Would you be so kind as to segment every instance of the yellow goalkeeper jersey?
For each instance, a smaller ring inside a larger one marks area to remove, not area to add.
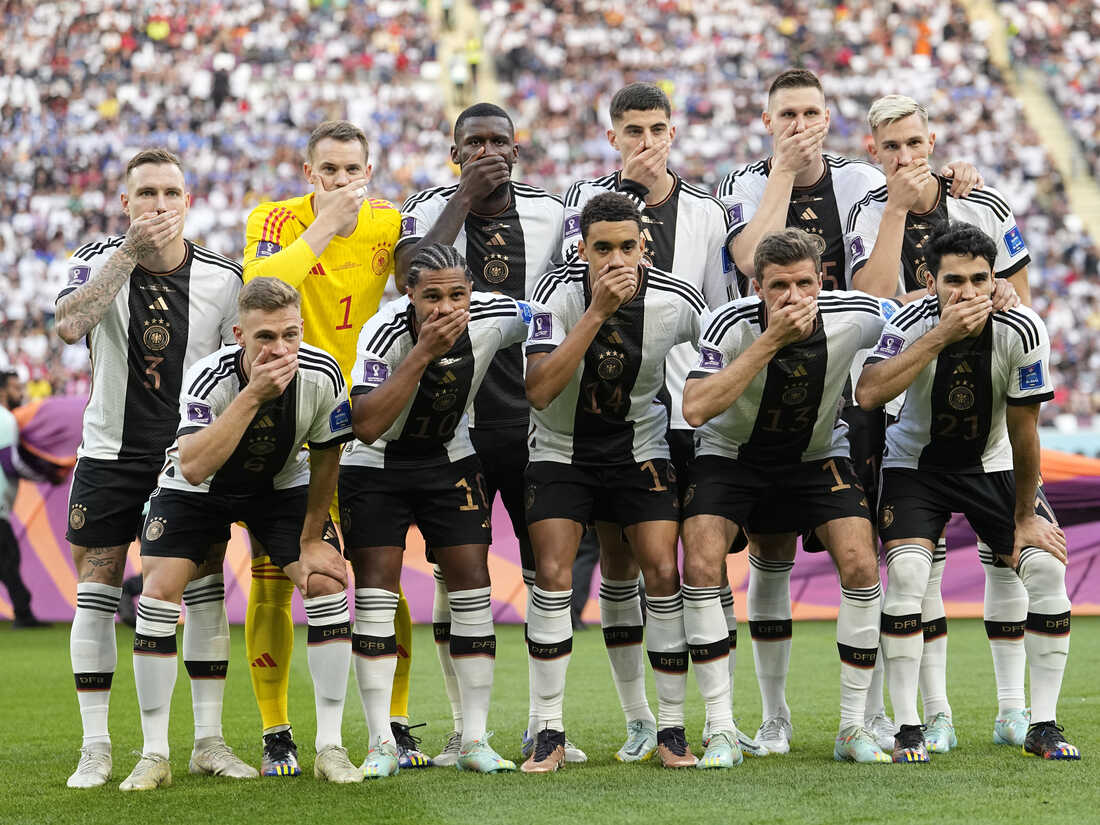
[[[393,250],[400,234],[400,213],[389,201],[369,198],[361,208],[356,229],[350,237],[336,236],[320,256],[315,256],[301,235],[315,219],[311,194],[283,201],[262,203],[252,211],[247,222],[244,262],[244,281],[263,276],[277,277],[298,289],[301,294],[305,341],[326,351],[336,358],[349,385],[359,331],[364,323],[377,311],[382,293],[393,270]]]

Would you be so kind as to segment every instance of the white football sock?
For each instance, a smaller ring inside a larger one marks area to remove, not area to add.
[[[730,651],[728,661],[731,695],[734,687],[734,677],[736,661],[737,637],[737,621],[734,606],[734,597],[730,585],[725,583],[720,590],[720,598],[727,628]]]
[[[1020,554],[1020,576],[1029,596],[1025,641],[1030,674],[1031,704],[1031,718],[1033,722],[1056,721],[1058,700],[1068,654],[1070,639],[1071,605],[1065,587],[1065,565],[1041,548],[1025,546]]]
[[[317,752],[328,746],[340,746],[342,742],[342,718],[346,697],[351,658],[351,624],[346,592],[303,599],[308,625],[307,659],[314,689],[317,726],[315,744]]]
[[[91,582],[77,583],[77,604],[70,634],[70,653],[83,729],[83,746],[94,744],[109,744],[108,717],[111,686],[117,662],[117,656],[114,618],[121,596],[122,588]]]
[[[533,737],[537,730],[547,729],[564,732],[563,715],[563,700],[567,669],[571,656],[573,640],[571,616],[572,589],[561,591],[545,591],[535,585],[531,591],[531,605],[528,615],[528,646],[531,678],[534,686],[536,724],[529,732]]]
[[[1026,707],[1025,687],[1027,659],[1024,641],[1024,631],[1028,610],[1028,594],[1018,574],[1012,568],[994,563],[992,549],[980,541],[978,547],[985,576],[985,586],[983,618],[992,656],[998,701],[998,716],[1003,717],[1008,711],[1021,711]]]
[[[220,574],[214,574],[189,582],[184,591],[183,600],[186,610],[182,647],[182,655],[190,680],[194,721],[194,737],[196,741],[209,737],[222,737],[222,710],[230,647],[229,630],[224,597],[224,577]]]
[[[533,737],[537,721],[535,712],[536,696],[534,688],[535,680],[532,659],[528,656],[528,716],[526,730],[529,736]],[[531,612],[531,601],[535,578],[535,572],[532,570],[522,569],[522,575],[526,590],[526,602],[525,617],[529,617]],[[524,641],[526,646],[528,640],[527,631],[527,623],[525,618],[524,629]]]
[[[841,598],[837,621],[837,646],[841,661],[840,676],[840,731],[852,726],[862,726],[864,722],[868,690],[878,651],[881,602],[881,586],[877,584],[864,588],[841,588]]]
[[[394,621],[399,597],[397,593],[378,588],[355,588],[355,620],[352,643],[356,676],[369,733],[370,747],[375,747],[378,741],[396,744],[391,730],[389,713],[393,680],[396,669],[397,655]]]
[[[708,733],[733,730],[731,686],[727,661],[729,656],[729,636],[718,587],[694,587],[683,584],[684,625],[687,643],[699,690],[705,703]]]
[[[657,726],[659,731],[667,728],[684,727],[684,706],[686,698],[688,659],[687,643],[684,626],[684,609],[681,592],[677,592],[669,596],[659,597],[646,593],[646,646],[653,672],[658,701]]]
[[[946,539],[940,538],[933,553],[933,559],[927,586],[921,606],[923,633],[923,650],[921,658],[919,681],[925,722],[929,722],[940,713],[945,713],[950,719],[952,712],[947,698],[946,679],[947,637],[947,623],[941,589],[946,559]]]
[[[884,656],[895,721],[899,725],[920,725],[921,721],[917,708],[917,696],[921,656],[923,647],[923,630],[921,618],[921,604],[928,585],[928,578],[932,563],[932,552],[919,544],[902,544],[887,551],[888,586],[883,602],[881,621],[881,648]]]
[[[445,583],[441,570],[437,564],[433,571],[435,585],[432,610],[433,632],[436,644],[436,650],[444,680],[445,689],[452,712],[454,730],[461,733],[463,729],[462,703],[458,682],[450,652],[451,624],[451,610]]]
[[[156,754],[165,758],[169,756],[168,734],[171,699],[178,670],[177,655],[176,629],[181,613],[181,605],[143,596],[139,597],[133,651],[134,676],[144,738],[143,755]]]
[[[750,555],[749,581],[747,595],[747,609],[755,668],[762,701],[762,716],[764,720],[777,716],[790,720],[790,711],[785,698],[785,688],[789,666],[792,629],[790,587],[790,575],[794,561],[776,561],[763,559]]]
[[[485,740],[487,720],[492,690],[496,648],[491,603],[491,588],[484,588],[450,592],[449,597],[451,615],[450,636],[450,653],[460,690],[463,722],[462,745],[466,747],[476,740]]]
[[[649,706],[645,691],[645,671],[643,647],[643,624],[639,586],[640,576],[632,580],[615,580],[601,578],[599,601],[602,628],[613,679],[627,722],[643,720],[655,725],[655,719]]]

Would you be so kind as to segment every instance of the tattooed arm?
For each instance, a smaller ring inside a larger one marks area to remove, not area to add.
[[[86,283],[60,300],[56,308],[56,328],[59,336],[68,344],[75,343],[85,336],[100,322],[138,261],[156,252],[179,232],[181,218],[174,209],[160,214],[147,213],[133,220],[122,245],[108,260],[98,273]]]

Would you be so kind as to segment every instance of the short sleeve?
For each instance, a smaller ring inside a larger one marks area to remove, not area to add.
[[[576,182],[570,186],[564,197],[564,208],[561,247],[561,261],[568,261],[574,253],[581,238],[580,218],[582,207],[580,203],[581,193],[581,182]]]
[[[705,269],[703,275],[703,297],[709,307],[715,308],[738,297],[733,262],[725,246],[729,230],[729,222],[725,212],[716,206],[708,211],[708,229],[706,239]]]
[[[67,280],[65,285],[58,294],[55,303],[74,291],[89,281],[102,265],[108,260],[109,256],[95,256],[90,260],[86,260],[75,255],[69,259],[67,266]]]
[[[877,341],[873,343],[873,348],[865,360],[864,365],[874,364],[896,356],[906,349],[918,336],[914,332],[922,328],[920,324],[914,324],[903,330],[888,321],[881,329]]]
[[[1010,277],[1030,263],[1029,252],[1013,214],[1009,212],[998,228],[998,233],[995,237],[997,248],[997,255],[994,268],[997,277],[1004,278]]]
[[[218,403],[219,389],[213,369],[205,359],[193,364],[185,374],[182,384],[183,389],[180,394],[179,413],[179,422],[177,430],[177,437],[193,433],[210,426],[222,411]]]
[[[1005,323],[1017,331],[1011,337],[1013,347],[1007,397],[1007,402],[1012,405],[1027,405],[1039,403],[1052,399],[1054,395],[1050,372],[1050,345],[1047,330],[1041,320],[1034,313],[1018,311],[1007,312]]]
[[[516,312],[515,316],[504,320],[502,327],[502,333],[501,349],[525,341],[529,333],[530,325],[533,320],[535,309],[533,304],[520,300],[514,300]]]
[[[424,237],[438,219],[446,204],[446,199],[436,195],[426,196],[424,192],[407,198],[401,209],[401,217],[399,237],[395,248],[399,249],[408,244],[417,242]]]
[[[857,203],[849,213],[844,238],[846,257],[849,268],[847,281],[850,285],[852,276],[860,270],[869,260],[876,242],[882,215],[881,211],[873,208],[866,203]]]
[[[543,305],[531,304],[532,316],[527,335],[525,347],[525,354],[544,353],[553,351],[564,341],[568,331],[560,315],[549,307]]]
[[[718,197],[725,211],[728,225],[727,241],[738,235],[750,221],[755,214],[766,183],[766,178],[743,170],[731,174],[718,188]]]
[[[891,318],[899,311],[900,305],[892,299],[876,299],[879,305],[879,316],[874,316],[868,313],[859,313],[862,324],[862,330],[861,349],[872,347],[881,341],[881,334]]]
[[[714,332],[716,326],[712,323],[717,313],[712,310],[707,310],[699,320],[700,333],[697,342],[697,347],[699,354],[698,361],[686,378],[691,379],[704,378],[712,374],[719,372],[732,362],[733,358],[726,348],[733,332],[730,331],[721,336],[722,342],[714,339],[720,336],[710,337]]]
[[[331,383],[327,378],[314,384],[315,406],[313,421],[308,436],[308,442],[311,449],[327,449],[350,441],[354,436],[352,428],[352,413],[342,374],[339,378],[338,390],[333,392]]]
[[[397,366],[395,354],[398,350],[392,345],[385,347],[383,352],[378,352],[384,348],[375,344],[378,340],[392,341],[392,336],[380,335],[383,326],[392,325],[395,319],[390,313],[376,313],[362,328],[357,345],[356,360],[351,369],[351,384],[350,395],[353,397],[367,393],[383,384]]]

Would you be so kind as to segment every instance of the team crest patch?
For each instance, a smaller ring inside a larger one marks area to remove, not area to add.
[[[604,357],[602,357],[597,367],[597,373],[601,379],[610,381],[616,379],[622,375],[624,368],[624,362],[619,353],[605,353]]]
[[[893,505],[886,505],[880,510],[879,523],[882,528],[888,528],[893,524],[895,516],[894,514]]]
[[[150,519],[146,527],[145,534],[145,539],[150,542],[155,542],[164,535],[166,523],[166,519],[158,516]]]
[[[167,326],[163,324],[146,322],[147,326],[143,335],[143,342],[147,348],[153,351],[159,351],[165,349],[168,345],[170,341],[170,333]]]
[[[390,263],[390,251],[386,248],[378,250],[373,256],[372,265],[373,270],[376,275],[380,276],[385,274]]]
[[[743,203],[738,203],[728,207],[727,212],[731,224],[736,226],[744,222],[743,213]]]
[[[1025,249],[1025,245],[1018,227],[1014,225],[1009,231],[1004,234],[1004,240],[1010,256],[1015,256]]]
[[[550,313],[539,313],[534,315],[532,320],[533,328],[530,335],[532,340],[546,340],[552,338],[552,317]]]
[[[494,258],[487,261],[483,268],[483,276],[488,283],[495,284],[499,284],[506,280],[509,274],[509,268],[506,262],[498,258]]]
[[[571,215],[565,220],[564,227],[564,237],[570,237],[580,233],[580,215]]]
[[[210,424],[213,418],[211,407],[203,403],[193,402],[189,402],[187,406],[187,420],[192,423],[201,424]]]
[[[257,245],[255,256],[256,258],[269,257],[281,251],[282,246],[272,241],[260,241]]]
[[[400,235],[402,238],[415,235],[416,231],[416,219],[411,216],[402,217],[401,224]]]
[[[960,411],[965,411],[970,409],[975,404],[975,397],[973,392],[968,386],[960,385],[952,388],[949,393],[948,398],[949,405],[954,409]]]
[[[85,525],[87,508],[84,505],[76,504],[71,509],[69,517],[69,526],[74,530],[79,530]]]
[[[533,508],[536,496],[536,490],[535,485],[529,484],[527,487],[525,501],[525,509],[530,510]]]
[[[1044,382],[1042,362],[1038,361],[1029,365],[1018,368],[1019,387],[1020,391],[1037,389],[1043,386]]]
[[[889,358],[896,356],[902,349],[904,342],[900,336],[884,333],[881,337],[872,354],[878,356]]]
[[[363,383],[369,386],[376,387],[381,385],[388,378],[388,366],[383,362],[371,359],[367,359],[364,363]]]
[[[700,361],[699,365],[701,369],[714,370],[719,370],[723,368],[723,357],[721,352],[715,349],[706,346],[700,348]]]
[[[330,413],[329,422],[330,432],[337,433],[347,429],[351,424],[351,409],[348,401],[344,400],[341,404]]]
[[[524,301],[517,301],[517,303],[519,314],[525,324],[530,325],[533,315],[533,311],[530,304]]]
[[[683,500],[683,506],[686,507],[691,503],[695,495],[696,489],[696,483],[690,483],[685,492]]]
[[[83,265],[79,265],[70,267],[68,275],[68,286],[78,286],[86,283],[91,272],[91,267]]]
[[[853,237],[849,245],[850,254],[853,259],[858,259],[865,255],[865,248],[861,237]]]

